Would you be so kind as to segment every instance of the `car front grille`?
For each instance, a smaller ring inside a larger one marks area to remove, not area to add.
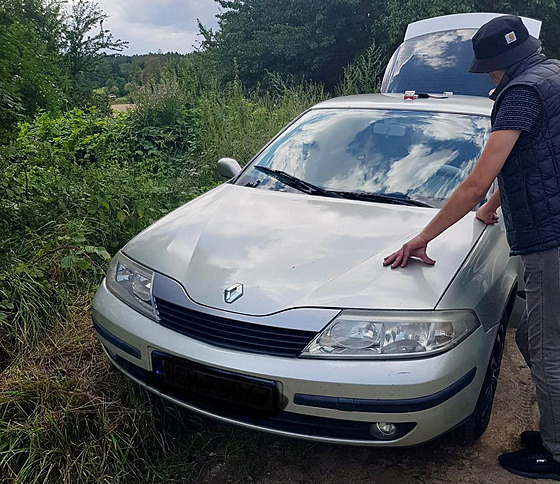
[[[297,357],[316,335],[314,332],[281,328],[254,324],[195,311],[172,303],[160,298],[155,298],[156,307],[160,318],[160,325],[197,340],[216,346],[242,351],[284,357]]]

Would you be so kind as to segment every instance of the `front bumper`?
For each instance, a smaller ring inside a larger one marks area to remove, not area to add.
[[[110,293],[103,282],[96,294],[93,303],[93,316],[99,338],[113,363],[132,379],[152,392],[187,409],[225,422],[280,435],[334,443],[375,446],[410,446],[429,441],[458,425],[473,412],[481,387],[494,338],[495,327],[490,334],[479,328],[457,347],[445,353],[430,358],[402,360],[335,360],[275,357],[220,348],[194,340],[163,327],[132,309]],[[281,400],[281,411],[273,416],[249,416],[212,404],[195,403],[161,391],[155,383],[154,354],[164,354],[217,370],[274,381]],[[370,423],[387,422],[400,426],[403,435],[394,440],[377,440],[369,432]]]

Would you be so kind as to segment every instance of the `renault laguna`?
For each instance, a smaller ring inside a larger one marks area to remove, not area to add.
[[[300,115],[268,143],[243,169],[234,159],[220,159],[217,170],[230,180],[174,211],[140,233],[116,254],[93,302],[93,325],[111,362],[140,386],[186,409],[225,422],[280,435],[336,443],[378,446],[408,446],[423,443],[456,428],[466,440],[474,441],[484,432],[490,417],[508,321],[519,288],[520,259],[509,256],[503,222],[488,227],[471,213],[430,244],[435,267],[412,261],[406,272],[383,267],[383,258],[421,230],[473,168],[489,135],[491,108],[486,79],[469,82],[456,74],[476,29],[489,18],[458,15],[414,23],[389,65],[381,94],[342,97],[320,103]],[[420,92],[412,72],[423,72],[421,83],[437,70],[429,94]],[[440,25],[454,25],[454,30],[443,30]]]

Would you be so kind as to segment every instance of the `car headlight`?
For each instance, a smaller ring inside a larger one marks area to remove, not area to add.
[[[111,261],[106,279],[106,283],[108,288],[111,292],[125,303],[153,320],[157,320],[155,309],[153,304],[152,289],[154,272],[144,267],[125,256],[122,252],[118,252]]]
[[[349,311],[343,311],[306,347],[300,356],[307,357],[334,358],[399,358],[422,357],[445,351],[457,345],[475,330],[480,324],[475,313],[469,310],[429,311]]]

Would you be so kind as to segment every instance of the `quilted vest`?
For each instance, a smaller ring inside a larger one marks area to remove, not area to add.
[[[535,140],[527,146],[516,144],[507,159],[498,177],[502,209],[511,255],[519,255],[546,250],[560,246],[560,61],[548,59],[541,55],[535,55],[509,69],[498,86],[492,116],[493,125],[503,96],[513,86],[529,86],[537,92],[542,102],[542,120],[540,132]]]

